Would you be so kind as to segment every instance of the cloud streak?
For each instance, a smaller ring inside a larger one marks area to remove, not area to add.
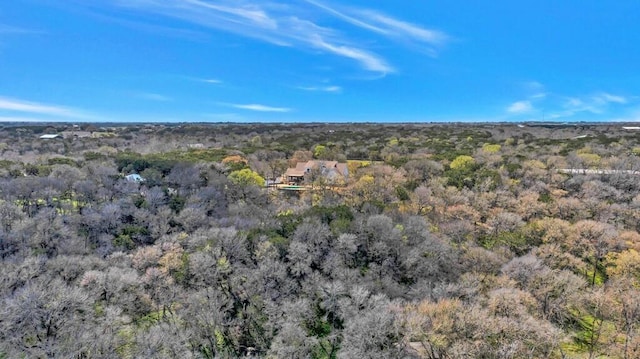
[[[621,107],[634,102],[632,98],[605,92],[599,92],[591,95],[577,96],[567,96],[544,92],[544,86],[537,82],[530,82],[524,85],[532,94],[526,100],[516,101],[506,107],[506,112],[512,115],[520,115],[534,112],[542,115],[542,119],[546,120],[567,119],[580,115],[585,116],[604,116]],[[545,109],[543,112],[538,109]]]
[[[239,109],[260,112],[264,112],[287,113],[292,111],[292,108],[280,107],[275,107],[259,104],[228,104],[228,106]]]
[[[331,53],[358,61],[360,62],[365,69],[376,72],[385,73],[395,72],[394,68],[388,64],[381,58],[367,51],[353,47],[338,45],[334,45],[325,41],[322,38],[318,37],[311,41],[317,47],[325,50]]]
[[[361,13],[363,17],[371,19],[378,25],[386,29],[388,37],[389,36],[397,39],[414,41],[419,43],[428,44],[434,47],[443,45],[449,41],[449,36],[439,31],[426,29],[411,23],[401,21],[373,11],[362,11]]]
[[[0,122],[45,122],[54,121],[50,118],[41,118],[29,116],[30,117],[14,116],[0,116]],[[55,121],[58,121],[57,118]]]
[[[513,103],[507,108],[507,112],[514,114],[521,114],[530,112],[534,109],[530,101],[518,101]]]
[[[223,82],[223,81],[216,79],[200,79],[199,81],[210,84],[222,84]]]
[[[551,117],[554,118],[570,117],[576,115],[576,114],[585,112],[595,114],[602,114],[607,111],[611,104],[621,105],[626,103],[629,101],[624,96],[614,95],[603,92],[598,94],[579,98],[577,97],[572,97],[566,98],[563,105],[564,110],[552,114]]]
[[[4,118],[21,118],[24,113],[28,116],[38,115],[42,116],[49,117],[56,120],[63,119],[96,120],[100,120],[98,117],[84,111],[64,106],[47,104],[0,96],[0,115],[9,114]],[[20,116],[15,117],[15,114],[20,114]]]
[[[625,97],[617,95],[612,95],[608,93],[603,92],[593,97],[593,99],[596,103],[603,104],[612,103],[625,104],[629,101]]]
[[[135,97],[144,100],[159,102],[169,102],[174,100],[170,97],[163,95],[155,93],[145,92],[134,92],[133,95]]]
[[[342,88],[339,86],[334,86],[312,86],[306,87],[302,86],[298,87],[297,88],[301,90],[313,92],[321,92],[338,93],[342,92]]]
[[[338,10],[338,9],[314,0],[305,0],[305,1],[350,24],[359,28],[379,34],[396,41],[413,43],[422,46],[426,46],[431,55],[436,55],[437,49],[451,40],[450,36],[441,31],[424,28],[418,25],[403,21],[373,10],[347,8]]]
[[[435,48],[447,42],[449,37],[442,32],[428,29],[392,17],[382,13],[366,9],[337,10],[315,0],[297,0],[284,4],[280,4],[257,0],[112,0],[107,3],[123,9],[127,9],[136,14],[151,13],[176,19],[206,28],[233,33],[242,36],[256,39],[276,45],[314,51],[348,59],[360,65],[364,70],[387,74],[395,71],[394,67],[381,55],[362,45],[377,40],[376,38],[352,38],[332,27],[320,25],[318,18],[319,9],[342,21],[375,34],[400,42],[418,43],[422,45],[428,45],[430,51],[435,53]],[[105,3],[93,0],[94,6],[103,7]]]
[[[74,110],[67,107],[43,104],[39,103],[4,97],[0,97],[0,110],[12,112],[31,113],[53,116],[59,116],[78,117],[79,113]]]

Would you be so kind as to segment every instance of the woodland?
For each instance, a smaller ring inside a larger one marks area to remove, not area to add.
[[[0,358],[443,358],[640,358],[640,130],[620,124],[232,124],[0,124]],[[305,177],[304,190],[288,191],[264,183],[279,179],[289,167],[308,160],[346,162],[349,176],[330,180],[318,173]],[[40,139],[40,135],[63,133],[63,138]],[[127,178],[136,173],[142,180]]]

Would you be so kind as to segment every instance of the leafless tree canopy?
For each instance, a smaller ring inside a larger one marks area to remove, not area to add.
[[[616,125],[408,124],[328,124],[104,125],[98,138],[39,139],[40,133],[65,131],[66,124],[3,124],[0,133],[0,358],[239,358],[639,358],[640,349],[640,134]],[[319,163],[339,163],[349,170],[331,178],[321,167],[311,169],[294,186],[283,176],[289,167],[315,160]]]

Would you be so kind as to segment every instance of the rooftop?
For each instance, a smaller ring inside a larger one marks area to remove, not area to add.
[[[41,139],[54,139],[62,136],[59,134],[45,134],[38,137]]]

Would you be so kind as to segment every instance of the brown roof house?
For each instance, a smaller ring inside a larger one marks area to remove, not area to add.
[[[283,177],[285,182],[292,184],[312,183],[313,182],[320,177],[325,179],[332,184],[344,183],[348,179],[349,171],[346,163],[339,163],[336,161],[326,161],[312,160],[307,162],[298,162],[295,168],[288,168]]]

